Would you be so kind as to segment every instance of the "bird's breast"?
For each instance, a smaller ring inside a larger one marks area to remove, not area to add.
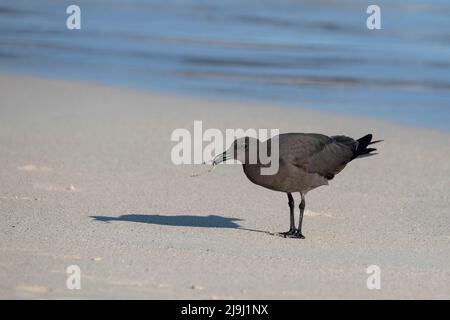
[[[265,175],[261,174],[261,166],[255,165],[243,165],[244,172],[249,180],[254,183],[261,186],[272,190],[284,192],[301,192],[305,193],[313,189],[323,185],[328,185],[328,180],[318,174],[311,174],[300,168],[293,166],[292,167],[284,165],[279,168],[278,172],[272,175]]]

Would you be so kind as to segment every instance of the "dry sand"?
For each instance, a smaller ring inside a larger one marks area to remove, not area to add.
[[[308,110],[173,97],[83,83],[6,75],[0,75],[0,298],[192,298],[196,299],[239,298],[450,298],[450,135],[432,130],[402,126],[377,120],[348,117]],[[204,120],[204,128],[279,128],[281,132],[317,132],[358,137],[370,132],[384,140],[378,156],[354,161],[327,186],[308,193],[304,228],[305,240],[285,239],[269,235],[265,231],[285,231],[289,224],[287,198],[284,194],[270,191],[252,184],[244,175],[240,166],[221,166],[209,174],[194,178],[189,177],[199,166],[174,166],[170,160],[171,143],[170,134],[176,128],[192,128],[194,120]],[[81,269],[81,290],[69,290],[66,286],[66,267],[77,264]],[[381,268],[381,290],[368,290],[366,268],[373,263]]]

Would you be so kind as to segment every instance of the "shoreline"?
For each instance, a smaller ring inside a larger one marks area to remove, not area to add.
[[[106,83],[81,79],[69,79],[56,76],[47,76],[35,74],[4,72],[0,70],[0,77],[15,77],[53,81],[57,81],[77,83],[114,89],[138,93],[144,93],[162,98],[166,98],[187,99],[191,101],[200,101],[204,103],[219,103],[231,105],[235,104],[255,107],[256,108],[267,108],[296,109],[312,113],[316,112],[320,114],[327,115],[334,117],[352,118],[356,120],[367,121],[373,121],[380,122],[394,126],[398,126],[404,129],[412,129],[429,130],[444,134],[450,135],[450,126],[448,129],[439,127],[428,126],[423,124],[415,124],[404,121],[373,116],[369,114],[359,114],[351,112],[328,110],[320,108],[307,107],[286,102],[275,103],[272,101],[267,102],[248,97],[238,97],[240,96],[226,98],[218,95],[211,95],[207,94],[203,95],[192,93],[177,92],[169,90],[151,90],[137,87],[130,85],[125,85],[117,83]]]
[[[0,224],[0,297],[36,299],[49,298],[222,299],[344,299],[353,298],[370,299],[415,298],[448,299],[450,295],[450,235],[448,231],[450,203],[448,192],[450,188],[450,135],[437,130],[395,124],[370,118],[338,116],[328,112],[253,103],[242,103],[159,94],[81,82],[0,74],[0,211],[2,218]],[[175,143],[170,141],[170,133],[177,128],[193,129],[193,120],[203,120],[204,128],[278,128],[282,132],[316,132],[326,134],[345,134],[357,138],[368,133],[385,140],[379,147],[379,155],[350,163],[327,187],[321,187],[308,194],[304,225],[305,240],[287,239],[270,236],[267,232],[285,231],[288,224],[288,207],[285,195],[256,186],[247,180],[240,166],[222,166],[209,174],[194,178],[190,176],[199,166],[174,166],[170,160],[170,152]],[[66,268],[78,264],[82,273],[82,290],[69,290],[66,286]],[[366,268],[371,265],[379,265],[382,273],[381,290],[368,290]]]

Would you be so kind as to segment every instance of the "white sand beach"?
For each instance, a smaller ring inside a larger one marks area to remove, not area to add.
[[[360,118],[297,108],[228,102],[148,93],[87,83],[1,74],[0,83],[0,298],[137,299],[280,299],[351,298],[374,299],[450,298],[450,134],[435,130],[410,127],[375,119]],[[222,165],[210,173],[193,178],[191,173],[205,169],[201,166],[173,165],[169,155],[175,143],[170,141],[171,132],[178,127],[192,130],[194,120],[202,120],[205,128],[276,128],[283,132],[316,132],[330,135],[343,134],[358,138],[368,133],[386,141],[377,146],[380,155],[353,161],[326,186],[310,192],[306,199],[306,214],[303,224],[304,240],[280,238],[267,233],[287,230],[289,226],[289,210],[286,195],[259,187],[247,180],[240,166]],[[77,264],[81,270],[81,290],[69,290],[66,285],[66,267]],[[381,268],[381,289],[368,291],[366,269],[371,264]]]

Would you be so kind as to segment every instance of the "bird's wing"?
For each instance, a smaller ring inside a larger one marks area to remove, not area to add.
[[[316,173],[328,179],[331,179],[344,168],[347,163],[352,160],[357,144],[353,139],[347,137],[341,136],[330,137],[317,134],[302,134],[294,138],[289,138],[291,145],[289,152],[288,161],[294,165],[310,173]]]
[[[309,163],[310,158],[322,151],[331,140],[331,138],[327,136],[318,134],[298,133],[288,133],[279,135],[279,142],[280,158],[285,161],[299,167],[302,167]]]

